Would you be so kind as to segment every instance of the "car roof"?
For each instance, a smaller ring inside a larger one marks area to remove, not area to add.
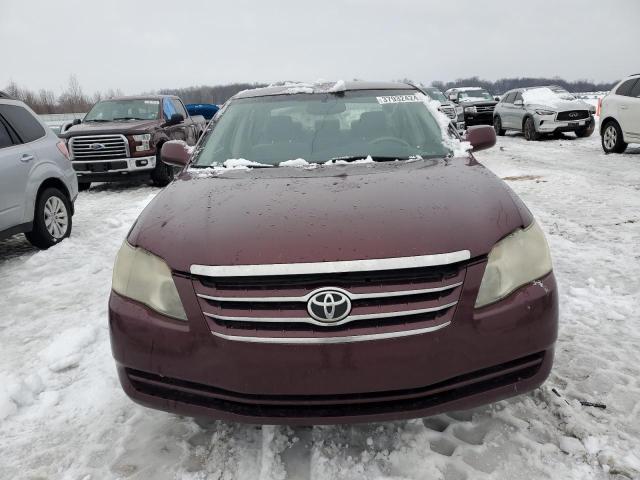
[[[161,100],[167,98],[179,98],[174,95],[163,95],[144,95],[124,96],[120,96],[107,99],[103,99],[103,101],[116,100]]]
[[[469,91],[486,90],[485,88],[481,87],[453,87],[453,88],[446,90],[449,91],[455,91],[460,92]]]
[[[409,89],[420,90],[416,87],[408,83],[398,82],[379,82],[357,81],[351,81],[347,82],[300,83],[294,82],[286,82],[270,85],[265,87],[246,90],[239,92],[233,97],[234,99],[281,95],[285,95],[295,93],[294,90],[298,89],[300,93],[328,93],[332,91],[331,88],[343,83],[338,90],[333,90],[333,92],[364,90],[390,90]],[[300,91],[303,89],[311,89],[312,92]]]

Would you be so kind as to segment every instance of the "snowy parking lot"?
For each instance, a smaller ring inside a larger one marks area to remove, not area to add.
[[[0,479],[79,479],[377,479],[561,479],[640,478],[640,222],[640,148],[632,145],[624,155],[603,155],[598,136],[579,140],[568,134],[562,138],[527,143],[520,134],[499,137],[497,146],[476,156],[521,196],[547,232],[560,291],[560,329],[553,371],[548,381],[535,392],[481,408],[421,419],[380,424],[304,428],[262,427],[190,419],[150,410],[131,403],[120,388],[110,350],[107,322],[107,303],[115,254],[136,216],[159,190],[145,185],[98,185],[78,197],[72,238],[47,251],[36,251],[20,235],[0,242]]]

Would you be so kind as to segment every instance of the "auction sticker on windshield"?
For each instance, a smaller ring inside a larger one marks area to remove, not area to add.
[[[377,97],[376,98],[379,104],[399,103],[420,102],[416,95],[408,94],[410,95],[383,96]]]

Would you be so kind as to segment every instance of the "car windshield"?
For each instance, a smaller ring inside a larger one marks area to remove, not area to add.
[[[84,118],[84,122],[95,121],[133,120],[155,120],[159,118],[160,108],[160,100],[155,100],[136,99],[134,100],[110,100],[97,103]]]
[[[470,90],[460,91],[459,96],[460,100],[470,100],[474,101],[479,100],[495,100],[490,93],[483,89],[474,89]]]
[[[571,93],[564,89],[560,87],[552,87],[554,86],[548,88],[555,93],[558,97],[564,100],[575,100],[575,98]]]
[[[435,88],[426,88],[425,92],[431,99],[439,101],[442,103],[446,103],[449,101],[442,92]]]
[[[420,156],[424,158],[447,156],[451,151],[444,145],[441,127],[414,90],[363,90],[343,92],[339,94],[323,93],[267,96],[232,100],[209,134],[193,165],[199,167],[219,165],[230,159],[242,159],[272,166],[288,160],[303,159],[310,163],[322,163],[331,160],[355,160],[369,156],[374,160],[400,160]]]

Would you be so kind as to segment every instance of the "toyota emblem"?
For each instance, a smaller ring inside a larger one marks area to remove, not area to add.
[[[318,291],[310,297],[307,303],[307,309],[310,316],[316,320],[325,323],[335,323],[347,317],[351,310],[351,302],[348,296],[344,293],[338,290],[329,288]]]

